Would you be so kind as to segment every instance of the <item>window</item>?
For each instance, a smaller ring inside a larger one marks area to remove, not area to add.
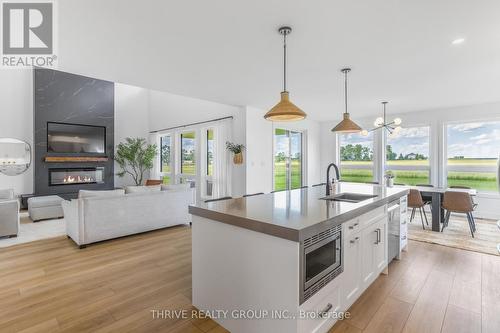
[[[280,190],[300,188],[302,185],[303,180],[302,167],[302,133],[283,129],[275,129],[274,140],[274,190]]]
[[[207,137],[206,156],[207,166],[206,175],[209,176],[213,176],[213,172],[214,158],[213,160],[214,154],[214,130],[209,128],[206,132]]]
[[[347,134],[339,134],[338,136],[340,151],[340,165],[341,179],[345,181],[354,182],[369,182],[373,181],[373,132],[370,132],[367,137],[357,133]]]
[[[170,135],[165,135],[160,138],[160,145],[161,149],[160,154],[160,171],[163,178],[163,184],[172,184],[172,165],[171,161],[172,161],[171,157],[172,147],[172,139]]]
[[[392,137],[388,134],[387,138],[386,149],[386,171],[391,171],[395,177],[394,182],[409,185],[426,184],[430,184],[430,163],[429,159],[430,153],[430,126],[417,127],[402,128],[396,136]]]
[[[214,162],[214,156],[215,152],[214,147],[214,129],[206,129],[206,154],[205,158],[206,160],[206,170],[205,175],[206,173],[205,182],[206,186],[205,189],[205,193],[204,193],[206,197],[212,197],[213,191],[213,184]]]
[[[190,132],[185,132],[180,135],[180,149],[181,153],[180,170],[180,182],[184,184],[187,180],[192,181],[196,178],[196,165],[195,154],[196,140],[196,136],[194,131]]]
[[[497,177],[498,171],[498,159],[500,151],[500,121],[493,122],[480,122],[453,124],[447,125],[447,186],[466,186],[482,191],[489,192],[498,191]]]

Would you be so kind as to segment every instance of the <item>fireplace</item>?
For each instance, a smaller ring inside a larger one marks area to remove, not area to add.
[[[49,169],[49,186],[73,185],[84,184],[104,184],[104,167],[95,167],[93,168],[53,168]]]

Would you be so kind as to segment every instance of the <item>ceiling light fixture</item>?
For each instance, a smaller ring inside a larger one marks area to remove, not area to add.
[[[360,133],[364,136],[367,136],[370,132],[385,128],[389,134],[389,137],[394,137],[400,132],[401,128],[400,126],[402,122],[401,118],[396,118],[391,122],[387,122],[386,117],[386,106],[389,102],[386,101],[382,102],[383,108],[383,117],[379,117],[375,120],[374,125],[376,127],[368,131],[364,130]]]
[[[354,133],[359,132],[363,129],[359,126],[350,119],[350,115],[348,112],[348,102],[347,87],[348,89],[347,82],[347,76],[351,69],[349,68],[345,68],[340,71],[344,74],[344,92],[345,106],[345,110],[343,114],[343,120],[339,123],[331,130],[332,132],[347,133]]]
[[[289,100],[289,93],[286,88],[286,73],[287,69],[286,54],[286,37],[290,34],[292,30],[290,27],[285,26],[279,28],[278,32],[283,36],[283,43],[284,59],[283,63],[284,67],[283,90],[281,93],[281,99],[279,103],[275,105],[272,109],[265,114],[264,119],[272,121],[294,121],[301,120],[307,117],[305,112],[304,112]]]
[[[462,44],[465,40],[465,38],[458,38],[452,41],[453,46],[454,45],[457,45]]]

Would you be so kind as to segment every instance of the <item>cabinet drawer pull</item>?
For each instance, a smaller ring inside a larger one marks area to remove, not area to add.
[[[405,236],[403,236],[402,235],[401,240],[406,240],[407,238],[406,234]]]
[[[380,243],[381,243],[381,230],[382,229],[378,228],[374,231],[376,234],[376,242],[374,244],[376,245]]]
[[[355,237],[354,239],[350,240],[350,243],[353,244],[357,242],[358,240],[359,242],[359,237]]]
[[[349,226],[349,230],[350,228],[351,230],[355,228],[355,227],[359,225],[359,223],[354,223],[354,224]]]
[[[320,310],[319,315],[322,319],[333,307],[334,306],[330,303],[328,303],[326,307],[321,311]]]

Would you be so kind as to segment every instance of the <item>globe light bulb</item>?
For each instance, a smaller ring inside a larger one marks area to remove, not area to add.
[[[374,126],[379,127],[383,125],[384,123],[384,119],[381,117],[379,117],[375,120],[374,125]]]
[[[401,131],[401,127],[399,126],[398,126],[394,129],[393,133],[397,134]]]
[[[400,118],[396,118],[394,119],[394,123],[397,127],[398,126],[402,123],[402,119]]]
[[[362,130],[361,133],[362,136],[368,136],[369,132],[366,130]]]

